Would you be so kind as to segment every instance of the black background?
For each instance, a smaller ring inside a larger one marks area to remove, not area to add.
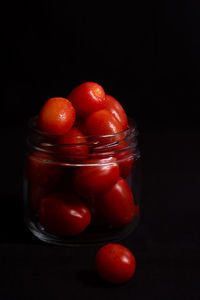
[[[38,4],[31,2],[6,2],[1,11],[1,69],[2,79],[1,116],[0,120],[1,132],[1,207],[0,232],[1,240],[0,253],[1,266],[0,299],[67,299],[84,297],[91,298],[114,297],[118,299],[200,299],[199,278],[200,257],[199,232],[199,187],[200,145],[199,141],[200,51],[200,3],[196,0],[179,2],[170,0],[154,2],[144,0],[131,3],[122,2],[111,4],[100,2],[71,2],[42,1]],[[50,97],[59,96],[67,97],[70,90],[84,81],[95,81],[102,85],[107,93],[112,95],[120,101],[129,115],[135,117],[140,133],[140,144],[143,160],[143,181],[142,218],[136,233],[123,241],[135,254],[137,262],[136,275],[125,286],[113,287],[103,282],[91,271],[97,247],[75,249],[44,245],[31,236],[24,226],[23,222],[22,185],[23,161],[27,122],[30,117],[37,114],[42,104]]]

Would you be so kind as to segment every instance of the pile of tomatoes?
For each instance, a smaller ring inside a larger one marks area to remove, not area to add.
[[[119,133],[123,134],[128,128],[128,118],[121,104],[113,97],[106,94],[102,86],[93,82],[85,82],[73,89],[66,98],[51,98],[44,103],[38,115],[36,126],[40,133],[44,133],[53,139],[53,143],[57,145],[54,152],[35,150],[29,155],[25,170],[30,183],[29,200],[31,211],[38,216],[40,223],[46,231],[52,234],[62,236],[73,236],[81,233],[92,223],[93,219],[101,219],[109,226],[113,228],[120,228],[130,223],[137,214],[137,209],[132,192],[126,180],[131,171],[134,160],[133,155],[126,151],[119,151],[116,155],[100,156],[93,156],[94,153],[98,154],[98,147],[91,147],[88,142],[88,137],[95,137],[101,148],[107,145],[107,137],[116,142],[115,138]],[[76,167],[68,166],[64,167],[55,163],[57,159],[80,164]],[[117,146],[119,150],[126,146],[123,141]]]

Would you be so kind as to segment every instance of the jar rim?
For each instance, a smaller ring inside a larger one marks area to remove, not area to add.
[[[113,134],[95,135],[84,135],[84,136],[87,140],[87,144],[91,139],[91,141],[97,139],[95,140],[106,138],[114,138],[122,136],[124,138],[131,135],[133,137],[138,135],[138,129],[134,120],[134,119],[128,116],[128,128],[124,130]],[[36,123],[37,121],[38,115],[33,116],[35,117],[30,118],[28,122],[28,126],[29,130],[30,130],[39,136],[41,136],[48,139],[64,136],[67,134],[62,135],[54,134],[47,132],[43,131],[36,127]],[[81,143],[71,144],[59,144],[60,146],[64,145],[63,146],[82,145],[86,143],[84,142],[79,142]]]
[[[84,136],[84,142],[82,141],[77,143],[69,144],[62,144],[57,142],[57,138],[63,135],[53,134],[39,130],[36,126],[38,116],[36,115],[30,119],[28,124],[29,134],[27,138],[27,142],[30,150],[34,150],[45,153],[54,155],[58,150],[62,154],[62,149],[63,147],[66,154],[69,148],[70,153],[81,146],[87,146],[91,149],[93,149],[93,151],[87,154],[83,153],[77,153],[76,151],[72,154],[64,156],[57,157],[58,160],[72,159],[79,160],[86,156],[91,159],[92,158],[102,158],[115,155],[116,154],[122,152],[130,151],[130,157],[134,157],[136,158],[140,157],[140,152],[137,146],[138,145],[137,140],[138,131],[136,126],[136,122],[132,118],[128,117],[128,121],[129,127],[125,130],[114,134],[104,135],[88,136]],[[63,163],[66,165],[66,162]]]

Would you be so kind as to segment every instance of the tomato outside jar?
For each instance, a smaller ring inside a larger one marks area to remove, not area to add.
[[[141,159],[137,140],[138,132],[135,122],[129,118],[129,124],[127,129],[118,133],[108,135],[88,136],[77,136],[78,129],[73,129],[71,135],[72,139],[38,130],[37,125],[37,116],[29,121],[27,144],[24,172],[24,217],[26,225],[33,234],[42,241],[53,244],[72,246],[99,244],[118,241],[126,237],[133,232],[139,221],[141,182],[141,170],[140,163]],[[77,138],[72,137],[75,131]],[[71,143],[67,143],[70,139]]]

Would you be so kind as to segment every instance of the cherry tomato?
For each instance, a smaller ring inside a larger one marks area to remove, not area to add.
[[[127,282],[133,275],[135,273],[136,263],[135,258],[131,251],[127,248],[119,244],[108,244],[100,248],[96,255],[95,262],[96,267],[97,271],[102,278],[107,281],[111,283],[117,283],[115,284],[123,283]]]
[[[51,98],[45,102],[40,112],[38,120],[38,125],[41,130],[47,132],[54,134],[62,135],[67,133],[71,128],[73,125],[75,121],[75,110],[70,101],[67,99],[59,97],[55,97],[57,98]]]
[[[102,109],[106,107],[106,102],[104,89],[98,84],[93,82],[85,82],[73,89],[69,95],[68,94],[68,98],[71,102],[75,108],[77,113],[78,117],[84,118],[90,114],[98,110]]]
[[[119,166],[115,163],[116,159],[111,157],[110,158],[98,159],[91,159],[84,162],[90,164],[100,164],[97,166],[87,166],[79,167],[75,175],[74,180],[74,188],[76,192],[80,195],[85,198],[92,197],[102,194],[113,186],[119,177]]]
[[[120,136],[118,136],[119,140],[119,141],[116,140],[117,143],[115,145],[111,143],[108,148],[106,141],[109,142],[111,142],[110,141],[109,137],[105,139],[106,138],[99,139],[99,142],[96,147],[95,145],[92,150],[94,154],[95,153],[103,153],[108,151],[113,152],[114,152],[113,156],[117,159],[117,164],[118,162],[120,172],[120,176],[126,179],[131,172],[133,166],[134,160],[133,154],[132,150],[128,149],[128,150],[125,149],[129,146],[128,145],[126,142],[122,141],[120,141]],[[123,138],[122,136],[121,140]]]
[[[123,178],[119,178],[112,188],[104,194],[97,199],[96,204],[97,211],[112,225],[115,227],[120,227],[124,226],[128,224],[132,221],[135,216],[135,207],[133,195],[127,183]]]
[[[25,168],[25,172],[27,176],[32,183],[36,185],[39,185],[46,188],[51,186],[51,188],[57,184],[62,177],[63,173],[63,171],[60,166],[58,166],[51,163],[54,161],[54,157],[51,154],[38,151],[34,151],[28,158],[27,164],[26,164]]]
[[[125,141],[120,141],[120,143],[118,145],[111,147],[111,150],[116,151],[115,155],[114,156],[116,157],[118,165],[119,165],[120,175],[121,177],[126,178],[128,177],[132,170],[133,165],[134,161],[133,152],[131,149],[125,149],[130,145]]]
[[[131,151],[127,150],[126,150],[124,151],[123,151],[116,153],[115,157],[117,158],[119,167],[120,172],[120,176],[124,178],[127,178],[131,172],[133,166],[134,160],[134,159],[131,154]]]
[[[58,146],[58,150],[59,154],[71,160],[76,160],[74,161],[86,159],[88,152],[89,154],[89,148],[87,144],[86,146],[87,139],[77,127],[74,127],[70,130],[69,130],[67,134],[59,137],[58,136],[57,143],[62,145]],[[64,144],[68,144],[65,147]]]
[[[88,135],[111,135],[122,131],[122,127],[118,120],[112,115],[112,113],[105,109],[102,109],[90,115],[86,120],[86,128]]]
[[[132,159],[129,159],[119,163],[120,175],[121,177],[126,178],[129,176],[132,170],[133,165],[134,161],[134,158],[130,158]]]
[[[106,109],[111,112],[114,116],[120,123],[122,127],[122,130],[126,130],[128,125],[128,119],[126,114],[121,104],[113,97],[109,95],[106,95],[107,104]]]
[[[53,234],[62,236],[67,235],[75,235],[81,233],[89,224],[91,220],[91,216],[90,212],[80,199],[71,194],[58,193],[54,193],[42,199],[40,205],[39,215],[39,219],[41,224],[48,232]]]

